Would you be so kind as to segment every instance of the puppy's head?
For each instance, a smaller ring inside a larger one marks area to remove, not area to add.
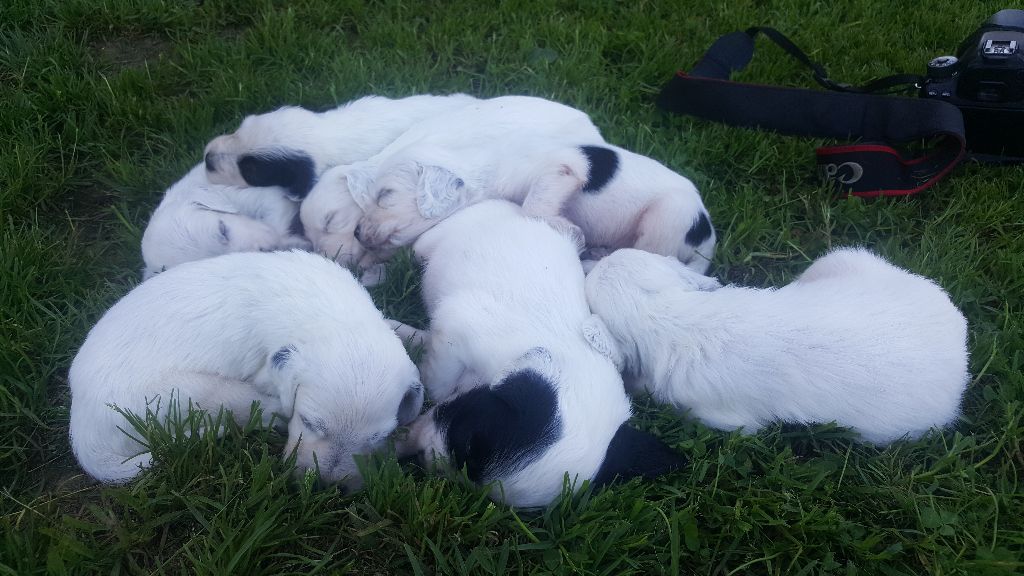
[[[246,216],[223,210],[216,209],[199,202],[192,202],[180,209],[157,212],[146,227],[141,244],[144,263],[143,280],[147,279],[158,273],[183,263],[235,252],[258,251],[269,251],[285,247],[282,236],[264,223]]]
[[[574,406],[560,403],[557,391],[559,375],[545,349],[534,349],[521,359],[493,385],[475,388],[435,406],[411,426],[409,437],[402,449],[407,455],[416,454],[428,468],[444,461],[457,469],[465,469],[469,480],[481,484],[496,482],[491,495],[515,506],[544,506],[560,494],[564,476],[575,472],[577,487],[587,479],[601,486],[617,479],[627,480],[634,477],[653,477],[682,466],[686,460],[653,436],[628,426],[619,416],[616,422],[605,422],[612,412],[596,414],[570,414]],[[618,389],[616,397],[624,403],[628,402]]]
[[[355,236],[355,231],[364,213],[356,199],[365,197],[371,174],[367,168],[354,165],[335,167],[325,171],[302,204],[300,210],[300,216],[305,234],[313,244],[314,250],[346,266],[355,265],[364,257],[365,249]]]
[[[416,453],[427,467],[446,461],[458,469],[465,467],[470,480],[480,483],[506,479],[532,463],[562,435],[562,428],[555,385],[550,378],[550,356],[546,350],[536,349],[529,353],[539,358],[523,357],[494,385],[477,387],[435,406],[412,425],[405,449],[406,453]]]
[[[412,244],[420,235],[469,202],[468,191],[464,180],[448,169],[409,159],[381,166],[363,207],[365,213],[358,226],[357,236],[368,249],[386,254],[404,246]]]
[[[271,112],[246,117],[234,133],[220,136],[207,143],[204,158],[207,177],[211,183],[240,186],[280,186],[286,189],[292,199],[303,199],[314,185],[318,171],[322,168],[315,162],[316,146],[312,137],[319,128],[316,113],[297,107],[284,107]]]
[[[285,346],[273,352],[268,360],[271,373],[277,382],[283,412],[289,417],[287,451],[297,449],[297,467],[301,470],[319,469],[321,479],[330,482],[344,481],[346,487],[357,490],[362,482],[354,457],[379,450],[396,427],[413,421],[422,409],[423,391],[417,370],[399,341],[389,329],[381,332],[366,333],[361,341],[341,348],[330,343],[308,342]]]

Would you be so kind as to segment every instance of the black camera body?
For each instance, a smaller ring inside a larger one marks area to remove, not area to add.
[[[941,99],[957,106],[962,112],[966,133],[967,147],[973,156],[983,160],[1002,161],[1024,161],[1024,10],[1008,9],[996,13],[960,45],[957,56],[940,56],[928,63],[927,74],[921,88],[920,97]]]

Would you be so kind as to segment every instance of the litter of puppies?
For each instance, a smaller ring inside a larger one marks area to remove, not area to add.
[[[719,238],[694,183],[657,161],[606,142],[586,113],[536,97],[512,96],[484,99],[457,94],[393,99],[369,96],[320,114],[292,106],[246,118],[234,133],[212,138],[200,163],[167,191],[143,235],[144,281],[112,307],[90,332],[70,368],[72,445],[82,469],[101,482],[126,483],[152,464],[146,448],[126,433],[123,411],[168,418],[173,401],[247,417],[252,402],[288,423],[287,451],[296,451],[298,470],[317,470],[323,480],[357,488],[362,481],[353,456],[381,451],[396,427],[410,426],[397,448],[429,467],[446,462],[491,489],[492,498],[517,507],[545,506],[559,496],[566,474],[576,488],[684,470],[685,457],[660,439],[630,427],[630,394],[647,394],[712,427],[754,433],[771,422],[836,423],[879,445],[917,437],[955,422],[967,383],[966,320],[937,283],[896,267],[862,248],[838,249],[817,259],[795,282],[774,290],[724,286],[707,273]],[[405,245],[424,266],[422,285],[430,329],[418,330],[384,318],[347,267],[363,270],[363,285],[379,282],[383,263]],[[426,352],[417,368],[405,351],[398,336],[420,339]],[[421,415],[425,395],[436,404]]]

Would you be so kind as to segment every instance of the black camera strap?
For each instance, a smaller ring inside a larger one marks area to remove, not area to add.
[[[917,193],[938,181],[964,157],[966,145],[963,118],[957,106],[937,100],[879,95],[914,87],[922,78],[917,76],[899,75],[882,78],[859,87],[833,82],[822,68],[779,32],[770,28],[757,27],[719,37],[688,75],[681,71],[666,84],[658,99],[658,106],[670,112],[690,115],[735,126],[768,129],[791,135],[859,140],[860,144],[826,147],[817,149],[817,162],[822,174],[842,192],[859,196],[902,195]],[[731,74],[744,68],[752,59],[757,33],[764,34],[813,70],[815,80],[830,91],[747,84],[729,81]],[[929,145],[917,155],[904,153],[889,145],[914,143],[926,140]]]

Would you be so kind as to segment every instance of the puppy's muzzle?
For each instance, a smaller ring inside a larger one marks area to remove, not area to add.
[[[211,152],[207,152],[204,157],[205,168],[209,172],[216,172],[217,168],[213,153]]]

